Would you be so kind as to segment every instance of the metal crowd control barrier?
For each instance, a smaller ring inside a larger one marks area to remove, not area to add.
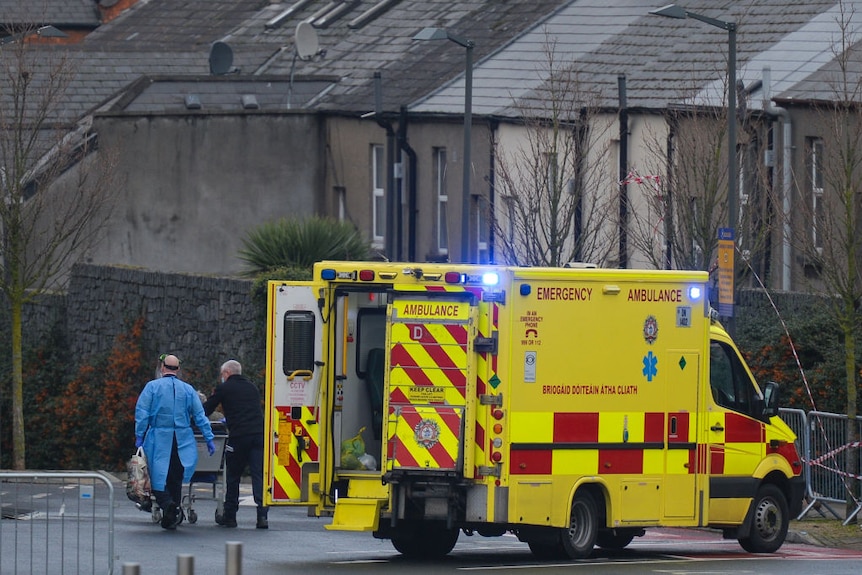
[[[797,451],[804,462],[803,467],[803,475],[805,482],[806,490],[805,497],[811,500],[811,495],[809,491],[810,481],[809,466],[807,463],[810,459],[809,451],[810,447],[807,416],[805,411],[801,409],[782,408],[778,410],[780,418],[790,427],[797,437],[795,444]]]
[[[114,571],[114,491],[111,478],[103,473],[78,471],[0,471],[0,508],[2,512],[0,523],[0,574],[46,573],[61,574],[107,573],[112,575]]]
[[[807,435],[808,448],[804,456],[806,471],[806,489],[809,502],[797,518],[800,519],[813,509],[825,517],[824,508],[837,519],[842,519],[842,515],[834,510],[829,503],[845,505],[849,495],[847,487],[848,463],[851,450],[859,450],[859,442],[847,444],[848,419],[846,415],[812,411],[807,414]],[[857,507],[844,518],[843,524],[849,524],[862,509],[862,504],[856,499]],[[858,478],[862,475],[861,458],[857,456],[857,468],[848,472]],[[857,438],[862,430],[862,418],[857,417],[854,423]]]

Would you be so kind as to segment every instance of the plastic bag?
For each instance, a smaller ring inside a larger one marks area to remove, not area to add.
[[[362,427],[354,437],[341,442],[341,467],[345,469],[360,470],[365,468],[359,458],[365,454],[365,445],[362,434],[366,427]]]
[[[126,486],[126,493],[128,498],[140,506],[145,506],[150,502],[151,486],[146,457],[142,447],[139,447],[136,452],[130,459],[127,465],[128,471],[128,480]]]
[[[357,458],[363,469],[368,470],[376,470],[377,466],[376,459],[371,455],[367,453],[364,453]]]

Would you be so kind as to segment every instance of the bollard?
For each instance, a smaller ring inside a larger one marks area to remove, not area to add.
[[[181,554],[177,556],[177,575],[194,575],[194,556],[190,554]]]
[[[140,564],[136,563],[124,563],[122,569],[122,575],[140,575]]]
[[[225,575],[242,575],[242,543],[228,541],[226,544],[226,564]]]

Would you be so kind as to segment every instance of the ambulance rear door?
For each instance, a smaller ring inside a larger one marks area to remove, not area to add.
[[[409,475],[414,472],[437,473],[463,477],[465,469],[472,471],[474,452],[464,446],[472,446],[475,427],[475,372],[474,343],[478,313],[476,297],[469,292],[394,294],[388,308],[387,361],[388,376],[385,465],[386,472],[396,476]]]
[[[309,475],[318,473],[319,420],[322,373],[322,319],[317,300],[317,285],[310,282],[270,282],[268,295],[266,421],[264,469],[265,473],[265,500],[268,505],[291,504],[307,504],[309,500]]]

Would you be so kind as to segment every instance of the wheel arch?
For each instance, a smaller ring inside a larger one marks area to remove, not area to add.
[[[766,475],[758,485],[756,490],[750,501],[748,510],[742,523],[737,530],[737,537],[748,537],[751,531],[756,502],[756,494],[761,486],[769,484],[775,485],[784,495],[789,508],[792,504],[793,498],[792,487],[789,478],[780,471],[776,469]]]
[[[585,491],[591,495],[595,503],[599,517],[599,528],[608,526],[611,508],[610,493],[607,484],[599,478],[595,478],[595,480],[590,480],[586,479],[576,483],[571,490],[567,503],[566,509],[571,509],[576,493]]]

